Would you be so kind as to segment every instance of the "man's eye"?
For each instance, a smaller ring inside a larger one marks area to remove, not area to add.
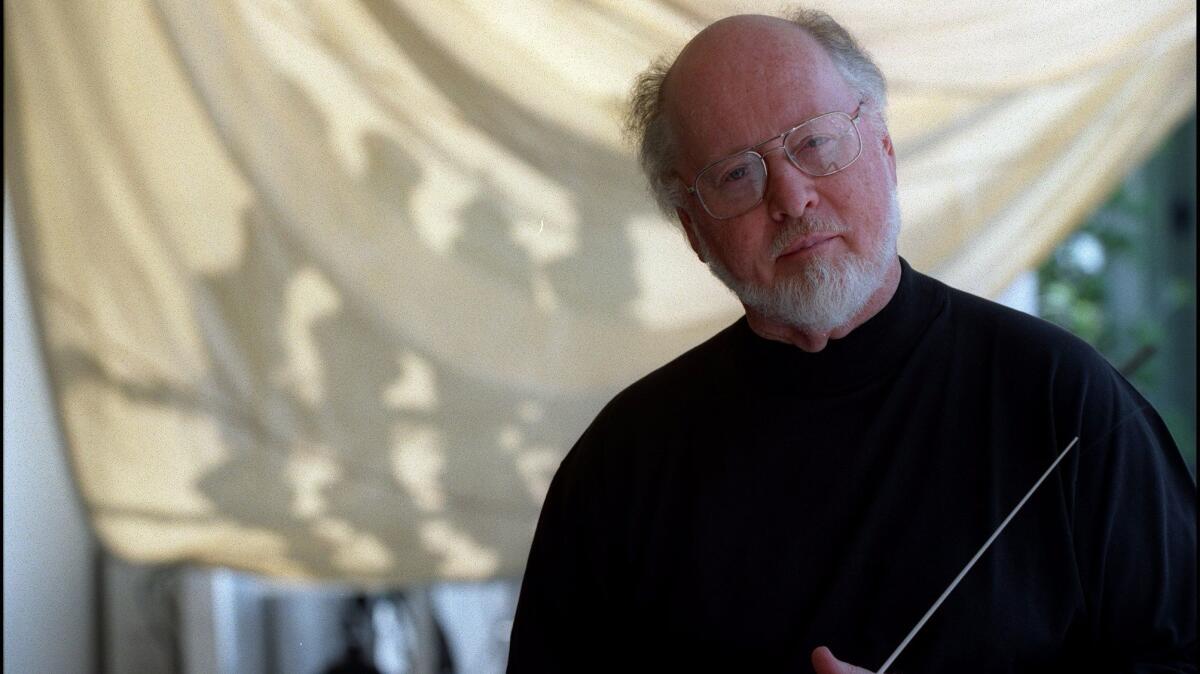
[[[751,170],[747,165],[743,164],[731,168],[722,173],[717,185],[722,186],[742,180],[749,176]]]
[[[716,186],[721,187],[729,187],[736,183],[748,179],[754,174],[754,169],[748,164],[743,163],[726,169],[721,172],[720,180],[716,181]]]
[[[795,151],[800,152],[804,152],[814,150],[821,148],[834,140],[831,136],[823,135],[812,135],[801,139],[795,146]]]

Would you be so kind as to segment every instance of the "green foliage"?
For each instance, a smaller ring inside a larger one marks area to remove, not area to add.
[[[1182,401],[1169,394],[1167,377],[1187,376],[1164,362],[1164,354],[1171,346],[1167,319],[1184,311],[1194,311],[1195,287],[1192,278],[1174,273],[1163,258],[1170,244],[1155,248],[1151,233],[1168,228],[1163,216],[1162,192],[1151,189],[1146,171],[1136,171],[1095,215],[1058,247],[1038,270],[1040,316],[1064,327],[1094,346],[1154,403],[1194,472],[1195,458],[1195,424],[1194,401]]]

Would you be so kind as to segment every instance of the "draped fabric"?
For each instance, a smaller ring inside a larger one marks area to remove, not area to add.
[[[387,585],[519,574],[548,481],[573,440],[612,392],[730,323],[741,308],[693,256],[676,227],[655,211],[618,126],[632,77],[659,53],[676,51],[701,25],[729,13],[776,10],[776,2],[347,1],[131,0],[104,3],[5,0],[5,166],[66,446],[95,530],[109,551],[133,561],[223,565],[279,577]],[[986,3],[906,0],[871,4],[819,3],[861,38],[889,79],[904,224],[899,249],[916,267],[967,291],[994,296],[1018,273],[1037,263],[1195,104],[1195,4],[1173,0]]]

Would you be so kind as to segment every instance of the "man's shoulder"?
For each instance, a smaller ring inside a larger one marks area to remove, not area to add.
[[[949,286],[945,286],[949,324],[954,339],[951,344],[962,350],[965,357],[985,357],[1011,367],[1014,373],[1041,369],[1047,376],[1059,379],[1061,383],[1078,384],[1103,381],[1112,386],[1124,380],[1112,365],[1089,343],[1065,329],[1045,319]]]
[[[604,406],[590,425],[587,434],[623,428],[642,432],[661,426],[690,413],[726,392],[737,371],[736,363],[740,340],[739,332],[745,330],[744,317],[714,335],[631,383],[619,392]]]
[[[1030,355],[1035,352],[1051,352],[1089,360],[1099,358],[1099,354],[1087,342],[1065,329],[1045,319],[947,285],[945,289],[952,320],[956,328],[974,336],[1000,341],[1008,349]]]
[[[650,404],[661,407],[671,401],[683,401],[700,399],[727,386],[736,372],[736,363],[741,334],[747,329],[743,317],[719,332],[633,382],[615,396],[609,406],[620,408],[632,405],[640,407]]]
[[[564,466],[572,465],[568,472],[579,474],[594,472],[622,474],[628,477],[630,460],[640,464],[660,458],[671,444],[665,440],[686,429],[690,421],[723,396],[736,368],[735,361],[743,318],[630,384],[618,393],[602,408],[577,441],[564,461]]]

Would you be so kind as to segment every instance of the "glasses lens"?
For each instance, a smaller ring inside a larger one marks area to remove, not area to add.
[[[825,176],[841,171],[857,159],[861,150],[860,139],[855,125],[847,114],[836,112],[818,117],[792,131],[785,140],[789,155],[800,169],[813,176]]]
[[[697,177],[697,192],[703,204],[711,216],[718,219],[733,217],[741,214],[755,206],[762,197],[765,183],[765,168],[761,157],[753,152],[748,152],[729,158],[709,167]]]

